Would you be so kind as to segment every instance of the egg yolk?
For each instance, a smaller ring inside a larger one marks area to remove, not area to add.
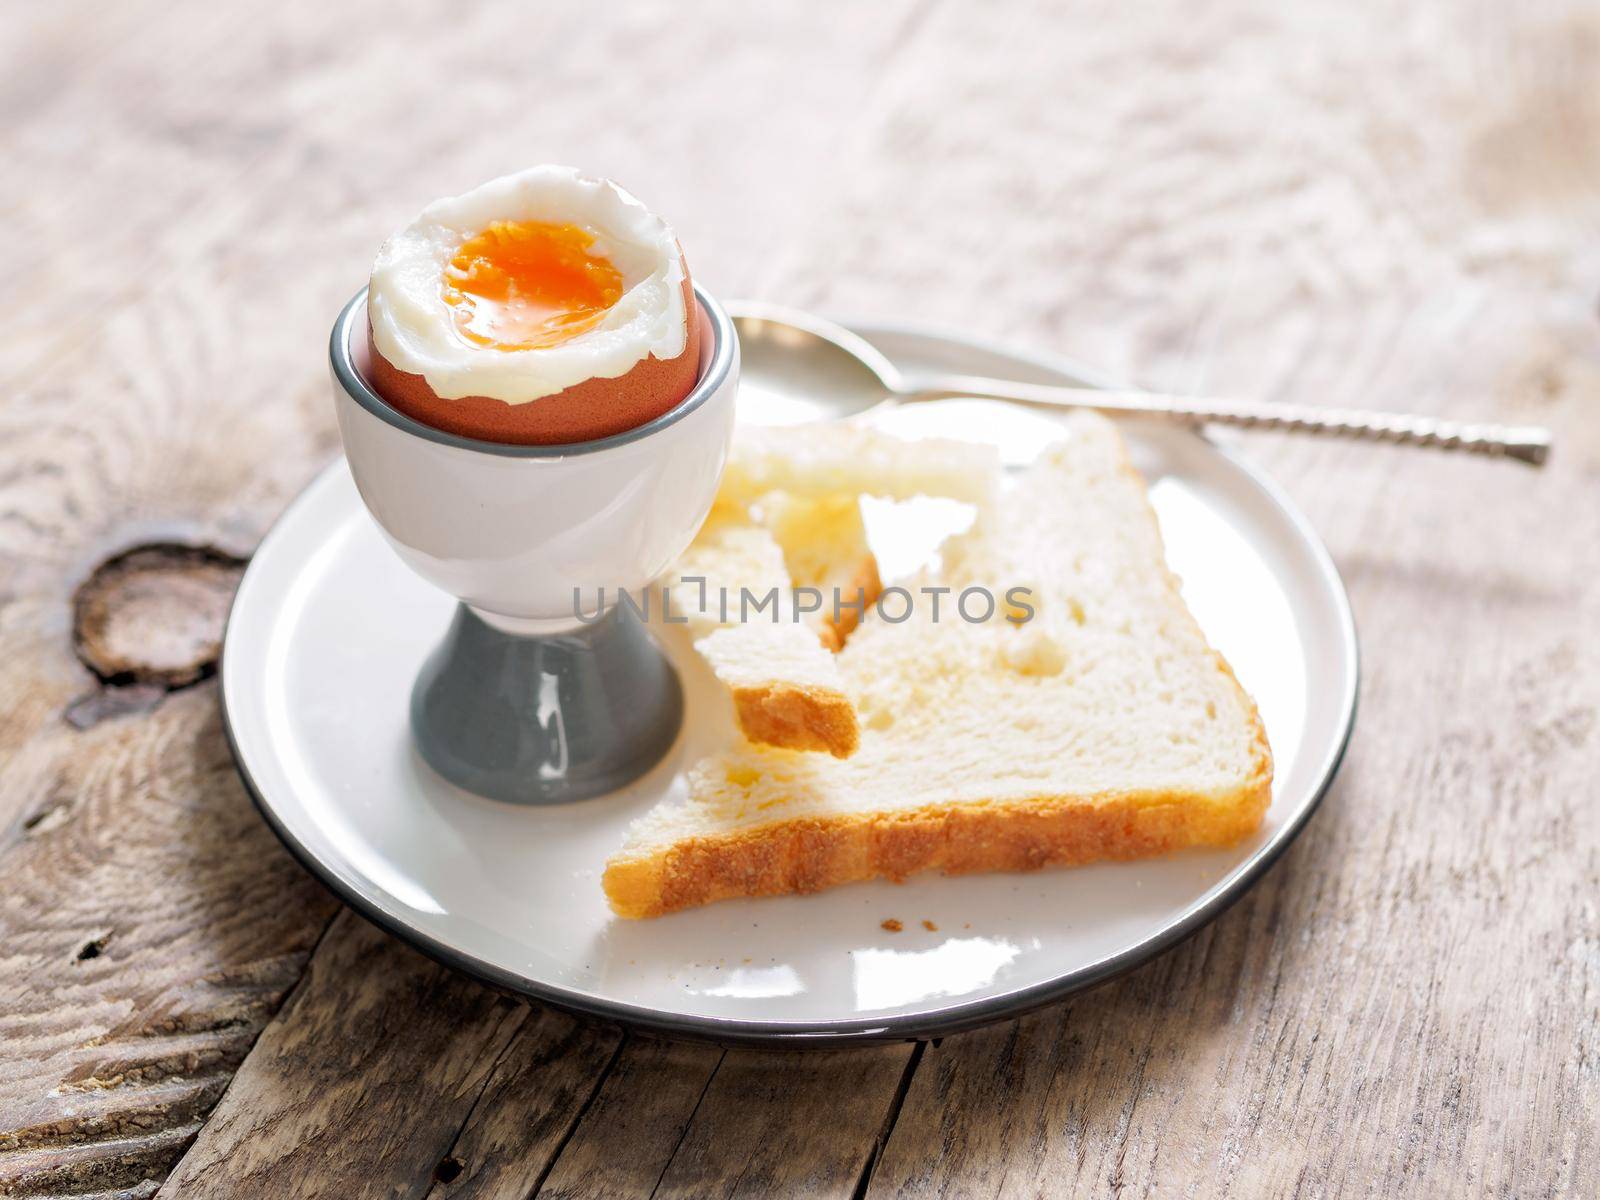
[[[608,259],[588,252],[595,236],[577,225],[529,221],[497,221],[463,243],[442,274],[442,297],[452,309],[457,333],[472,344],[504,351],[540,349],[559,345],[595,327],[624,291],[621,274]]]

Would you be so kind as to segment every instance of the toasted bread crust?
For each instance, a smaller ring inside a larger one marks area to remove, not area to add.
[[[741,730],[750,741],[795,750],[826,751],[838,759],[850,756],[859,746],[860,732],[854,705],[846,695],[834,689],[799,685],[780,680],[757,686],[736,686],[732,690],[736,714]]]
[[[614,912],[626,918],[652,917],[728,898],[805,893],[872,878],[900,879],[934,868],[949,874],[1023,870],[1152,857],[1188,847],[1232,845],[1257,830],[1271,801],[1273,760],[1259,712],[1222,655],[1207,647],[1210,660],[1244,705],[1243,769],[1237,783],[1215,791],[1165,789],[1077,794],[1042,794],[1019,799],[932,802],[909,808],[805,815],[679,839],[618,854],[608,862],[602,882]],[[1176,614],[1203,640],[1199,627],[1182,601],[1177,578],[1163,567]],[[1122,451],[1118,468],[1142,489],[1142,482]],[[1146,517],[1160,542],[1155,515],[1146,505]]]
[[[1255,771],[1247,784],[1229,796],[1213,797],[1165,792],[934,805],[899,811],[804,818],[676,842],[636,855],[621,855],[608,862],[602,882],[613,911],[625,918],[653,917],[727,898],[803,893],[874,878],[900,879],[935,868],[950,874],[1022,870],[1151,857],[1187,847],[1233,845],[1256,830],[1270,801],[1272,768],[1264,731],[1256,718]]]

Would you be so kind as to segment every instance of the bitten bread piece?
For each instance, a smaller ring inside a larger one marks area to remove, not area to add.
[[[1113,425],[1092,414],[1076,414],[1067,433],[995,503],[984,507],[971,529],[946,544],[939,584],[953,588],[935,622],[925,602],[901,625],[869,617],[834,659],[864,724],[859,752],[843,761],[747,746],[703,761],[692,770],[689,799],[658,807],[636,822],[625,847],[607,863],[603,883],[614,911],[625,917],[653,916],[724,898],[802,892],[875,877],[900,879],[919,871],[975,872],[1139,858],[1190,846],[1232,844],[1255,831],[1269,802],[1273,763],[1256,707],[1194,623],[1167,568],[1154,516]],[[950,606],[964,587],[987,587],[1003,603],[1007,589],[1027,586],[1034,618],[1024,624],[951,620]]]
[[[840,758],[854,752],[859,743],[859,726],[854,706],[846,695],[833,654],[812,625],[796,619],[787,563],[778,540],[739,505],[719,503],[672,572],[674,604],[686,615],[695,647],[731,692],[738,724],[749,741],[797,750],[825,751]]]
[[[688,614],[696,648],[731,691],[739,728],[752,743],[847,757],[859,746],[859,722],[832,658],[881,589],[876,560],[868,544],[856,488],[900,498],[926,494],[971,498],[992,496],[998,479],[998,458],[993,449],[937,439],[909,441],[866,427],[830,424],[783,429],[741,428],[737,433],[713,513],[670,575],[677,609]],[[795,588],[815,588],[814,609],[797,613]],[[743,600],[746,590],[759,602],[776,589],[772,605],[756,610]]]

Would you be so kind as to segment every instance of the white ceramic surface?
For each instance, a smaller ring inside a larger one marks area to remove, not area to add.
[[[737,339],[702,338],[701,371],[704,378],[719,353],[731,354],[708,398],[676,420],[664,420],[646,436],[607,438],[600,448],[501,448],[487,452],[445,435],[421,436],[365,407],[334,371],[333,394],[346,457],[363,500],[401,558],[421,576],[486,616],[572,624],[577,590],[585,615],[594,613],[601,588],[610,603],[619,589],[641,588],[661,573],[686,548],[713,501],[733,425],[738,378]],[[358,369],[366,367],[365,308],[357,303],[335,327]],[[705,311],[702,328],[715,331],[727,326]]]
[[[1273,486],[1205,440],[1183,431],[1128,425],[1125,430],[1146,479],[1190,607],[1259,703],[1277,761],[1274,800],[1259,834],[1240,848],[1042,873],[861,884],[810,897],[735,901],[648,922],[615,921],[601,895],[599,872],[633,816],[681,783],[683,766],[727,737],[726,703],[691,652],[668,640],[685,682],[690,717],[677,747],[656,770],[620,794],[553,809],[515,808],[473,798],[438,782],[418,761],[407,738],[406,696],[421,659],[440,637],[453,603],[398,562],[365,513],[343,462],[333,465],[293,504],[261,546],[238,593],[226,638],[222,685],[227,721],[241,767],[268,819],[302,859],[365,914],[455,966],[558,1004],[663,1030],[730,1041],[814,1044],[941,1034],[1008,1015],[1129,969],[1200,926],[1247,887],[1294,836],[1330,782],[1353,721],[1356,678],[1355,634],[1343,588],[1320,543]],[[1021,461],[1054,433],[1053,418],[993,403],[954,401],[881,413],[887,427],[990,436]],[[909,329],[856,327],[907,366],[935,366],[1084,383],[1072,367]],[[871,532],[888,576],[907,569],[964,515],[959,506],[927,500],[906,506],[872,505]],[[741,419],[791,419],[767,410],[748,379],[740,401]],[[887,917],[903,922],[899,934],[880,927]]]

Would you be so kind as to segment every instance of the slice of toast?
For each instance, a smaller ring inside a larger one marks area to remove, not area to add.
[[[1087,412],[1068,419],[1066,440],[1047,449],[1011,490],[981,508],[971,529],[946,543],[938,585],[952,588],[936,621],[924,602],[901,624],[869,616],[833,660],[863,725],[860,749],[845,761],[745,745],[693,767],[688,800],[659,806],[636,822],[624,847],[607,863],[603,883],[616,913],[645,918],[725,898],[803,892],[876,877],[899,879],[930,868],[953,873],[1021,869],[1151,856],[1190,846],[1232,844],[1255,831],[1270,800],[1272,760],[1257,709],[1195,624],[1166,565],[1155,517],[1113,425]],[[950,614],[960,591],[983,587],[998,600],[996,619],[972,623]]]

